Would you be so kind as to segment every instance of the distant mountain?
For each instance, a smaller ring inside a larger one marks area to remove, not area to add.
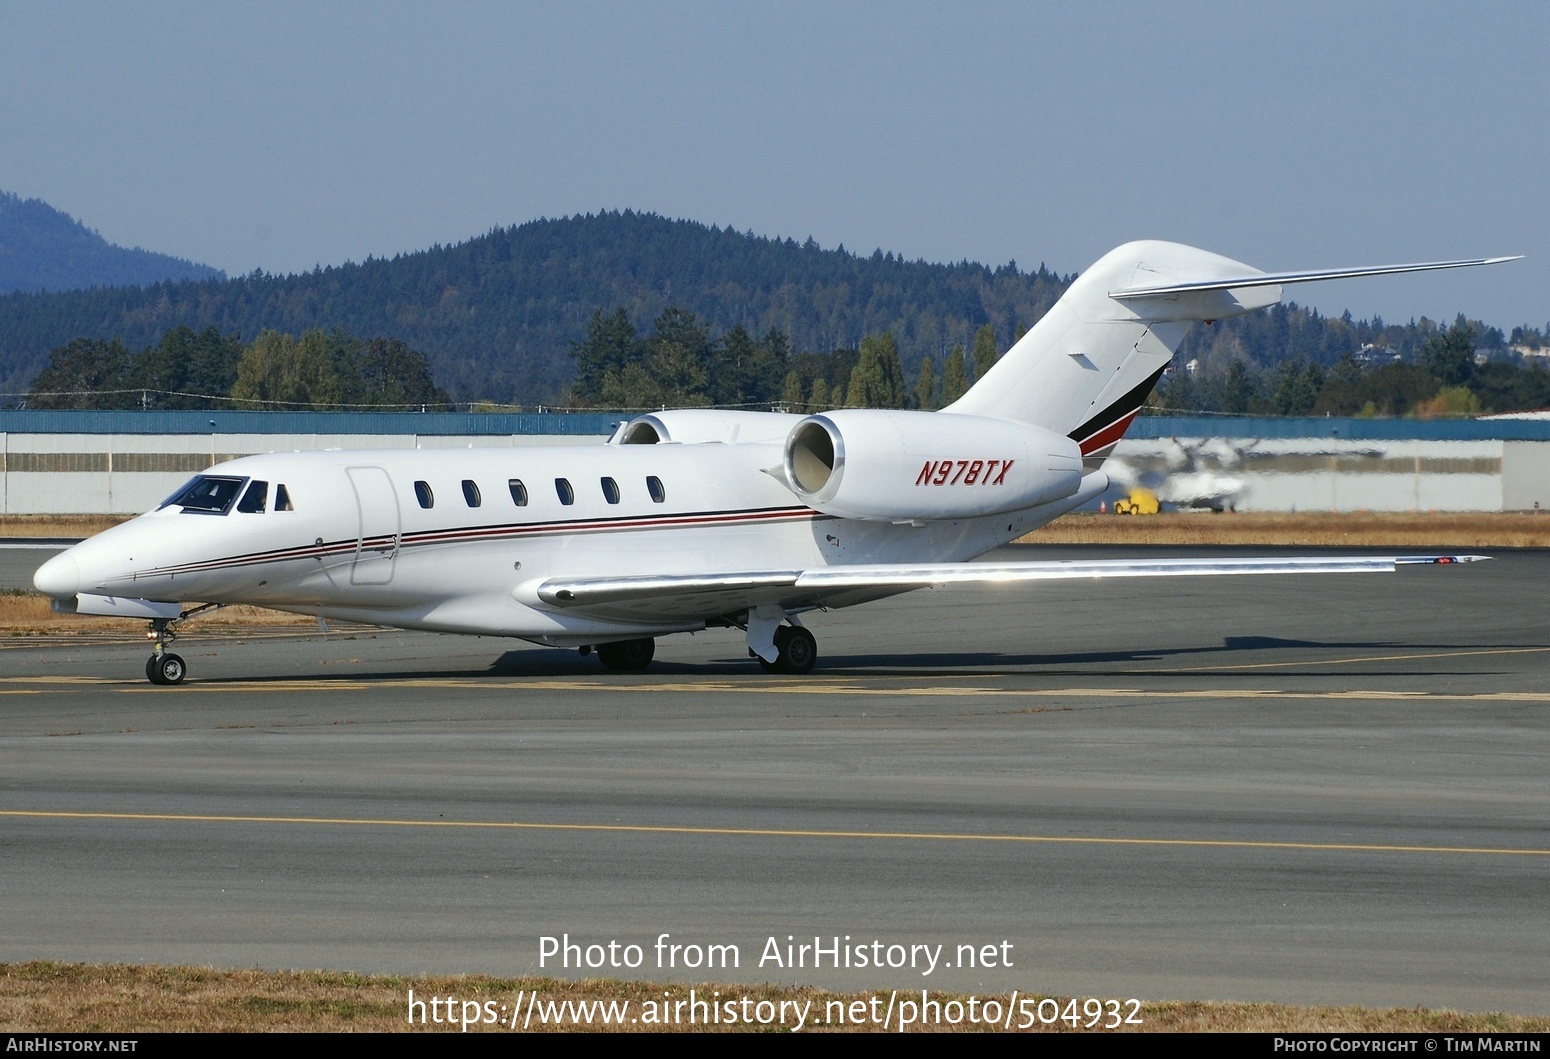
[[[739,323],[758,336],[778,327],[799,352],[855,348],[864,335],[892,331],[908,371],[930,354],[938,365],[953,344],[971,345],[976,328],[992,322],[1004,349],[1018,326],[1029,327],[1061,295],[1070,278],[1008,266],[911,262],[880,250],[868,256],[718,227],[628,211],[533,221],[448,246],[288,276],[252,275],[221,281],[163,283],[148,287],[0,296],[0,391],[24,391],[54,348],[79,338],[121,339],[136,351],[180,324],[201,331],[211,326],[250,342],[264,327],[297,335],[310,328],[341,328],[357,336],[399,338],[426,354],[438,383],[459,400],[481,398],[518,403],[552,402],[566,394],[573,375],[570,344],[583,338],[592,313],[623,308],[642,331],[670,304],[692,311],[718,336]]]
[[[837,249],[639,212],[623,211],[533,221],[451,245],[282,277],[255,273],[229,280],[205,269],[197,274],[213,278],[46,293],[0,293],[0,394],[25,392],[53,350],[78,338],[120,340],[135,353],[180,325],[252,341],[265,328],[296,335],[313,328],[340,329],[358,337],[399,339],[426,355],[437,384],[458,400],[486,399],[528,405],[561,401],[575,376],[570,347],[584,338],[593,312],[623,310],[642,334],[669,305],[693,312],[716,339],[739,323],[757,338],[776,327],[798,353],[856,349],[863,336],[892,332],[908,379],[928,355],[940,377],[946,352],[959,343],[969,349],[979,326],[992,324],[1001,351],[1048,310],[1072,280],[1043,268],[914,262],[880,250],[864,256]],[[1398,324],[1321,315],[1291,303],[1192,330],[1178,351],[1180,364],[1196,360],[1203,376],[1219,374],[1241,359],[1266,369],[1292,360],[1332,368],[1346,355],[1401,354],[1410,361],[1439,328],[1432,320]],[[10,215],[51,216],[81,241],[107,247],[100,238],[42,204],[0,198],[0,276],[8,275]],[[1472,321],[1478,349],[1496,348],[1505,341],[1500,331]],[[1530,337],[1536,349],[1549,338],[1536,330]],[[170,262],[144,251],[114,251]]]
[[[12,193],[0,192],[0,293],[62,291],[94,287],[143,286],[169,280],[200,280],[224,277],[224,273],[204,265],[137,248],[127,249],[107,242],[101,235],[38,199],[23,200]]]

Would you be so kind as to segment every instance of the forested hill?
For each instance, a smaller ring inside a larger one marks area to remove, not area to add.
[[[213,268],[163,254],[117,246],[64,213],[37,199],[23,200],[15,194],[0,192],[0,294],[15,291],[64,291],[82,288],[144,285],[169,280],[224,278],[224,274]]]
[[[954,344],[970,345],[980,325],[993,324],[1004,345],[1048,310],[1070,281],[1043,269],[915,262],[879,251],[867,256],[712,226],[624,210],[505,227],[460,244],[289,276],[252,275],[231,279],[49,294],[12,294],[0,298],[0,391],[23,392],[54,349],[78,338],[121,339],[131,350],[148,346],[178,324],[200,331],[211,326],[251,342],[263,328],[297,335],[314,327],[401,339],[426,354],[438,383],[458,397],[528,404],[560,399],[572,380],[571,344],[582,339],[594,311],[622,309],[643,330],[671,304],[692,312],[717,336],[740,323],[755,335],[776,327],[798,352],[856,348],[864,335],[892,332],[909,371],[927,354],[938,361]]]

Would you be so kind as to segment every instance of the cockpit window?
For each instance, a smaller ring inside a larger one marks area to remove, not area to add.
[[[268,482],[259,480],[252,480],[237,507],[238,512],[251,513],[263,513],[266,509]]]
[[[228,512],[246,480],[241,478],[202,475],[197,476],[166,500],[160,507],[180,506],[185,513],[198,513],[224,515]]]
[[[274,510],[288,512],[294,510],[293,505],[287,487],[283,484],[278,484],[276,487]]]

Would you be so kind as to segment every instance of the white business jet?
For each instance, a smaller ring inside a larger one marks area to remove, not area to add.
[[[1119,247],[1094,264],[964,397],[940,412],[845,409],[810,415],[683,409],[642,416],[622,425],[606,444],[558,448],[289,453],[239,458],[198,475],[155,510],[70,548],[39,568],[33,583],[63,611],[148,618],[154,647],[145,672],[156,684],[178,684],[188,668],[167,646],[179,622],[218,605],[242,604],[402,628],[509,637],[596,652],[606,669],[634,671],[650,665],[656,636],[722,626],[743,629],[751,655],[768,671],[801,674],[813,668],[818,648],[798,615],[942,584],[1082,578],[1389,571],[1401,564],[1466,562],[1476,555],[969,562],[1100,495],[1109,483],[1100,465],[1127,428],[1191,324],[1243,314],[1278,302],[1283,284],[1490,264],[1510,257],[1273,274],[1188,246],[1147,240]]]

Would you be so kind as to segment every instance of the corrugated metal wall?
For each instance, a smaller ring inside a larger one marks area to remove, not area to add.
[[[202,434],[370,435],[467,436],[525,435],[608,435],[625,416],[620,413],[470,413],[195,411],[149,411],[123,410],[101,411],[0,409],[0,432],[53,434],[195,435]]]
[[[1524,510],[1550,507],[1550,420],[1480,420],[1458,421],[1149,417],[1135,420],[1110,466],[1119,482],[1168,487],[1181,501],[1217,491],[1244,510]],[[51,411],[0,409],[0,514],[136,513],[153,507],[196,472],[238,456],[290,450],[521,446],[602,440],[622,418],[619,414],[397,413]]]

